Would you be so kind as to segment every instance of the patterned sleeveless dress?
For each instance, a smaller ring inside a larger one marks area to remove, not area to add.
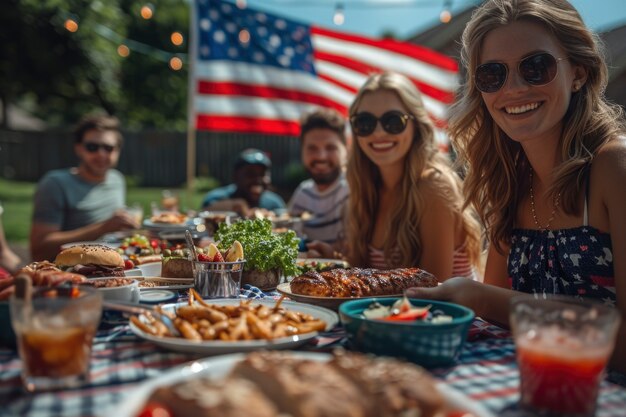
[[[508,259],[508,271],[511,288],[518,291],[540,295],[547,294],[557,294],[573,296],[580,298],[592,298],[602,301],[606,304],[614,306],[616,300],[611,235],[588,225],[587,199],[585,195],[583,226],[567,229],[547,230],[513,229],[511,247]]]

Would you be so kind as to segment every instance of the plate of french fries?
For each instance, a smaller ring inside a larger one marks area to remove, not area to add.
[[[314,338],[321,332],[330,330],[338,324],[339,320],[336,313],[322,307],[278,299],[220,299],[204,300],[191,288],[189,300],[183,303],[169,304],[158,307],[161,313],[170,318],[180,335],[173,336],[159,319],[158,315],[146,314],[131,317],[130,328],[133,333],[140,337],[166,349],[183,352],[207,354],[219,354],[250,351],[262,349],[290,349],[301,345]]]

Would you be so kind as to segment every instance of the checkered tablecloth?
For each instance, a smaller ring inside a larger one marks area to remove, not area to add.
[[[131,334],[125,324],[98,332],[94,345],[91,362],[90,383],[83,388],[52,393],[28,394],[23,391],[19,377],[21,362],[14,351],[0,348],[0,416],[23,416],[36,417],[59,416],[78,417],[101,416],[113,405],[131,392],[133,388],[146,379],[156,376],[182,363],[200,358],[198,355],[167,352]],[[477,319],[471,328],[468,340],[455,366],[431,370],[435,376],[500,416],[518,417],[524,414],[517,409],[519,376],[515,360],[513,343],[508,332]],[[622,417],[626,415],[626,388],[604,381],[601,387],[597,417]],[[317,351],[326,351],[335,346],[349,347],[344,331],[340,328],[324,334],[302,349]],[[247,288],[241,293],[244,298],[261,298],[277,294],[265,294],[253,288]]]

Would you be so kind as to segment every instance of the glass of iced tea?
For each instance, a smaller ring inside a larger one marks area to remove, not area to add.
[[[167,190],[163,190],[162,192],[161,207],[166,211],[170,211],[177,212],[179,209],[179,197],[177,191]]]
[[[88,381],[90,360],[93,338],[99,323],[102,310],[102,294],[96,289],[73,286],[60,288],[43,288],[33,291],[32,300],[28,301],[14,297],[10,299],[11,322],[17,338],[19,354],[22,361],[22,380],[27,391],[49,390],[81,386]]]
[[[595,413],[599,388],[605,373],[606,365],[612,353],[620,320],[619,315],[615,308],[598,303],[565,297],[551,297],[544,299],[539,299],[528,296],[515,298],[512,303],[511,316],[511,323],[520,375],[521,405],[535,415],[544,416],[579,417],[592,417]]]

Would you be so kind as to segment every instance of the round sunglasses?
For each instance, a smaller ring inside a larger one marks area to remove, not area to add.
[[[384,131],[390,134],[398,134],[404,131],[407,125],[409,119],[416,119],[413,115],[404,113],[397,110],[391,110],[378,117],[368,112],[361,112],[350,117],[350,122],[353,132],[358,136],[370,136],[375,130],[379,120]]]
[[[529,84],[535,86],[540,86],[545,85],[554,80],[557,74],[557,63],[566,58],[556,58],[548,53],[543,52],[528,56],[520,61],[518,65],[518,71],[522,78]],[[475,84],[478,90],[485,93],[493,93],[501,89],[506,81],[508,73],[508,67],[505,63],[492,62],[480,65],[476,67],[474,79]]]
[[[95,153],[99,151],[99,149],[103,149],[106,153],[112,153],[116,148],[117,150],[117,146],[110,145],[106,144],[99,144],[91,142],[85,142],[83,145],[87,152],[91,153]]]

